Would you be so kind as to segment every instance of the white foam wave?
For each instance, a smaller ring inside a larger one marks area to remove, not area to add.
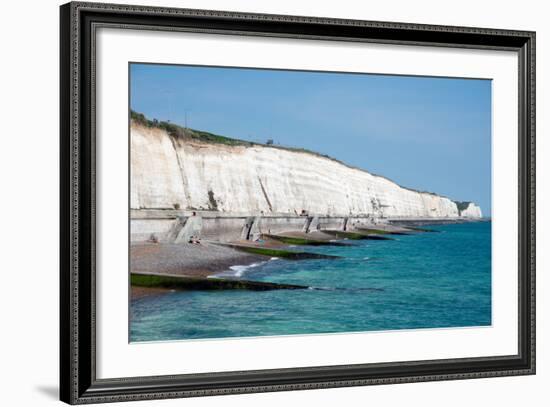
[[[239,265],[229,266],[229,270],[209,276],[210,277],[230,277],[239,278],[243,276],[247,271],[251,269],[259,266],[265,263],[267,263],[264,261],[258,262],[247,265]]]

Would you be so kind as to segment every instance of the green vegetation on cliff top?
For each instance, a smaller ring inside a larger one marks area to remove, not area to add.
[[[166,121],[160,121],[155,119],[151,120],[147,118],[144,114],[131,110],[131,120],[134,122],[150,128],[158,128],[164,130],[177,139],[187,139],[195,140],[207,143],[213,143],[234,146],[260,146],[268,148],[274,148],[297,152],[302,152],[330,159],[345,165],[348,165],[325,154],[321,154],[307,149],[268,144],[253,142],[240,139],[232,138],[190,128],[186,128]]]
[[[163,129],[175,138],[188,139],[193,139],[209,143],[215,143],[229,145],[243,145],[250,146],[256,144],[251,142],[227,137],[211,133],[183,127],[166,121],[159,121],[155,119],[151,120],[147,119],[145,115],[131,110],[131,120],[146,127]]]

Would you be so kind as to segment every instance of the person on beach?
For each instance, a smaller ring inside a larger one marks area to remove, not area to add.
[[[193,244],[200,244],[200,238],[197,236],[193,235],[191,236],[190,237],[188,243]],[[196,211],[192,211],[192,215],[190,215],[194,217],[198,215],[197,214]]]
[[[188,243],[193,244],[200,244],[200,238],[196,236],[191,236],[188,242]]]

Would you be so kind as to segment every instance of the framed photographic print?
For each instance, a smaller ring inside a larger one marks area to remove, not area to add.
[[[61,400],[73,404],[533,374],[535,370],[535,33],[502,30],[76,2],[61,6]]]

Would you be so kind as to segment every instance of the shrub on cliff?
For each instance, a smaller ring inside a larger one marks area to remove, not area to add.
[[[130,115],[132,121],[147,127],[153,127],[165,130],[169,134],[174,137],[183,139],[185,138],[198,140],[204,142],[215,143],[229,145],[240,145],[251,146],[257,144],[252,142],[226,137],[203,131],[182,127],[168,121],[148,120],[144,114],[131,110]]]
[[[467,209],[471,202],[467,201],[455,201],[456,206],[457,204],[457,209],[461,212]]]
[[[132,120],[137,123],[150,127],[150,121],[146,118],[144,114],[136,112],[132,110],[130,112],[131,121]]]

